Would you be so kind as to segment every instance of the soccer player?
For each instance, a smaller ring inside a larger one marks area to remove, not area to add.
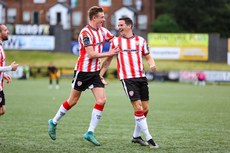
[[[48,68],[49,82],[49,88],[51,89],[52,88],[53,80],[54,79],[56,79],[56,89],[59,89],[59,80],[60,74],[59,73],[58,66],[57,68],[54,64],[53,66],[53,63],[51,63],[49,64],[47,70]]]
[[[19,65],[14,62],[12,62],[10,66],[5,66],[6,57],[4,51],[2,44],[3,46],[3,41],[9,40],[8,39],[8,37],[9,33],[7,28],[4,24],[0,24],[0,116],[3,115],[6,111],[5,102],[5,98],[3,90],[4,86],[4,78],[8,84],[9,83],[12,81],[11,76],[3,72],[13,71],[16,71],[18,66]]]
[[[195,85],[199,85],[204,86],[206,85],[206,77],[204,72],[198,72],[196,73],[196,77],[197,77],[195,81]]]
[[[105,41],[109,41],[115,37],[105,28],[101,26],[105,20],[104,12],[101,7],[93,6],[88,11],[89,20],[89,24],[84,27],[81,31],[79,35],[80,51],[78,60],[76,64],[75,69],[74,79],[72,85],[72,87],[69,98],[63,102],[54,118],[49,120],[48,123],[49,125],[48,132],[52,140],[56,140],[56,129],[58,121],[77,103],[80,97],[82,91],[84,91],[88,88],[91,89],[94,96],[96,102],[92,111],[91,119],[90,124],[88,130],[84,135],[84,139],[90,142],[96,146],[100,146],[100,144],[97,140],[94,135],[94,131],[100,120],[106,101],[105,95],[104,86],[99,75],[100,69],[100,62],[99,58],[113,56],[118,53],[119,49],[115,48],[116,49],[110,49],[108,52],[102,53],[103,44]]]
[[[114,39],[111,44],[111,48],[115,48],[119,45],[119,52],[117,56],[117,65],[118,75],[123,85],[125,92],[129,98],[134,109],[135,127],[132,140],[133,143],[138,143],[143,146],[149,145],[150,148],[157,148],[159,147],[154,141],[152,137],[149,132],[147,123],[146,118],[148,113],[149,107],[149,90],[147,80],[146,78],[142,61],[142,56],[144,56],[148,63],[152,71],[155,71],[156,69],[155,61],[154,61],[149,52],[149,48],[145,39],[139,36],[134,34],[132,30],[133,26],[133,23],[131,19],[127,17],[123,17],[118,20],[118,25],[120,36]],[[110,64],[113,57],[109,57],[103,62],[100,74],[101,78],[108,68]],[[147,142],[141,138],[141,132],[143,132],[146,138]],[[107,82],[104,83],[107,84]]]

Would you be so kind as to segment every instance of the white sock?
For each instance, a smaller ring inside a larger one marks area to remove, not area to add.
[[[56,123],[65,115],[68,110],[63,107],[63,105],[61,105],[58,111],[53,119],[52,119],[54,124],[58,124]]]
[[[149,132],[147,123],[146,118],[144,115],[139,117],[135,116],[135,121],[136,119],[137,126],[139,126],[141,130],[144,134],[146,138],[147,141],[151,139],[152,139],[152,137]]]
[[[95,132],[94,131],[99,122],[102,115],[102,111],[99,110],[94,108],[91,115],[91,119],[90,124],[88,130],[89,131]]]
[[[134,139],[135,138],[140,136],[141,130],[139,126],[137,124],[135,120],[135,127],[133,135]]]

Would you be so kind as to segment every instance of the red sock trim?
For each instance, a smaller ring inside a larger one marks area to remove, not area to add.
[[[71,109],[71,107],[66,100],[64,103],[63,101],[63,107],[67,110]]]
[[[147,117],[148,111],[146,111],[145,113],[144,111],[144,116]]]
[[[95,104],[94,108],[98,110],[103,111],[104,107],[104,105]]]
[[[145,116],[144,115],[144,111],[142,110],[138,111],[137,111],[133,114],[137,117]]]

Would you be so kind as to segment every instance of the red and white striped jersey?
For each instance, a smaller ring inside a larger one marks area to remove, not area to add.
[[[0,67],[4,67],[5,65],[5,59],[6,59],[3,47],[2,46],[1,44],[0,47]],[[0,72],[0,91],[2,91],[4,87],[4,81],[3,76],[4,78],[4,72]]]
[[[142,57],[145,55],[149,54],[149,50],[148,45],[145,39],[139,36],[135,35],[133,37],[129,38],[127,38],[120,36],[114,39],[111,47],[114,48],[118,46],[120,50],[117,56],[117,63],[118,71],[118,75],[120,79],[134,78],[145,77],[144,66],[143,67]]]
[[[98,29],[95,29],[88,25],[82,29],[79,35],[78,42],[79,40],[79,56],[78,61],[75,66],[75,70],[83,72],[92,72],[99,71],[100,69],[100,59],[98,58],[90,59],[85,49],[85,47],[89,46],[93,46],[94,51],[100,53],[102,53],[103,46],[105,41],[108,41],[114,37],[106,28],[102,27]]]

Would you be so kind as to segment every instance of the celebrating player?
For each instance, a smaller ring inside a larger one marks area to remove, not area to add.
[[[133,24],[132,20],[127,17],[123,17],[119,19],[118,25],[120,36],[114,39],[111,45],[111,48],[115,48],[119,45],[119,52],[117,56],[117,64],[118,74],[121,81],[124,89],[126,93],[129,98],[134,109],[134,117],[136,122],[132,140],[132,142],[145,146],[149,145],[150,148],[157,148],[159,147],[154,141],[152,137],[149,132],[147,123],[146,118],[148,113],[149,107],[149,90],[147,80],[144,72],[144,68],[142,62],[142,56],[145,57],[152,71],[156,70],[155,62],[149,53],[148,45],[145,39],[141,37],[134,34],[132,30]],[[102,77],[108,68],[111,62],[112,57],[108,57],[103,63],[100,75]],[[141,132],[143,132],[146,138],[147,142],[141,138]]]
[[[103,43],[110,40],[114,37],[106,28],[102,27],[102,25],[105,20],[103,9],[100,7],[94,6],[89,9],[88,14],[90,20],[88,25],[85,26],[81,31],[79,35],[80,51],[78,60],[76,64],[75,69],[74,79],[72,85],[72,87],[69,98],[63,102],[54,118],[49,120],[48,123],[49,125],[48,132],[52,140],[56,140],[56,127],[58,122],[66,113],[69,110],[77,103],[80,97],[82,91],[85,91],[88,87],[92,90],[96,103],[94,107],[92,112],[90,124],[88,130],[84,135],[84,139],[88,141],[97,146],[100,146],[100,143],[96,139],[94,135],[94,131],[99,122],[100,118],[101,118],[104,107],[106,101],[104,89],[104,84],[103,84],[99,75],[100,69],[100,62],[99,58],[113,56],[118,53],[119,49],[110,49],[108,52],[102,53]]]
[[[4,86],[3,80],[5,79],[8,82],[6,83],[10,83],[12,81],[10,75],[4,73],[4,72],[11,71],[16,71],[18,66],[19,65],[14,62],[12,62],[10,66],[5,66],[6,57],[4,51],[3,47],[2,46],[4,41],[8,40],[8,36],[9,34],[8,30],[6,26],[2,24],[0,24],[0,116],[4,114],[6,110],[5,103],[5,98],[3,90]]]

